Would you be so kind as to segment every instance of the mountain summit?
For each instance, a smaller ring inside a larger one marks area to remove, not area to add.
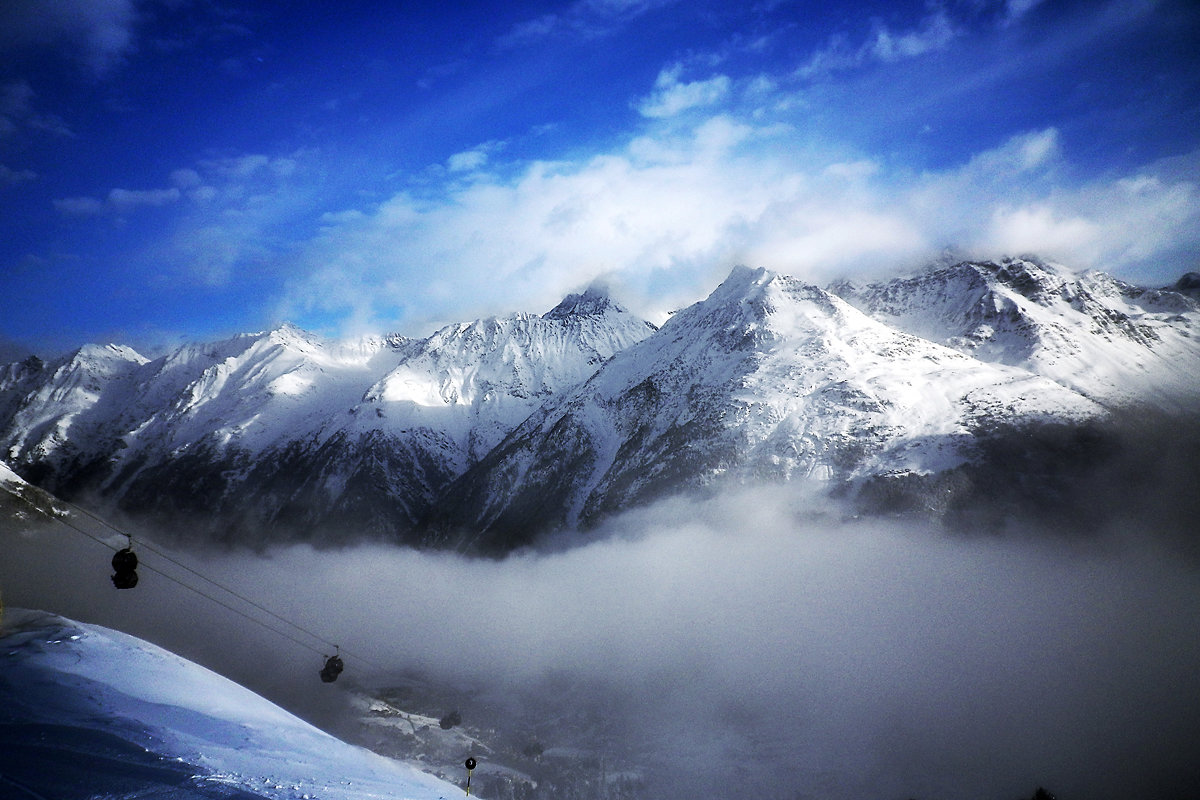
[[[1028,258],[990,262],[963,262],[909,278],[862,286],[842,282],[830,289],[883,323],[945,345],[987,362],[1014,365],[1047,377],[1105,405],[1151,402],[1160,406],[1186,409],[1196,398],[1196,343],[1200,337],[1200,320],[1195,299],[1178,290],[1142,289],[1095,271],[1075,274],[1059,265]]]
[[[245,544],[295,535],[329,541],[366,536],[411,541],[440,490],[488,450],[544,400],[589,377],[603,361],[656,329],[597,292],[569,296],[547,315],[517,314],[448,326],[423,339],[375,337],[330,343],[291,325],[213,343],[189,344],[153,362],[124,347],[86,347],[51,364],[13,365],[0,374],[0,408],[9,410],[0,427],[6,461],[29,478],[67,497],[98,493],[126,514],[167,523],[187,516],[196,534]]]
[[[1128,407],[1187,411],[1200,395],[1200,301],[1183,291],[1136,288],[1095,271],[1079,275],[1033,258],[939,266],[921,275],[868,285],[837,283],[825,289],[766,269],[736,267],[708,298],[676,313],[660,330],[629,313],[596,286],[569,296],[546,314],[519,313],[447,326],[425,338],[375,337],[331,343],[293,327],[186,346],[153,361],[120,346],[87,347],[48,364],[32,359],[0,368],[0,442],[4,459],[27,480],[69,498],[97,497],[132,516],[162,523],[188,518],[192,534],[246,544],[291,538],[333,542],[366,536],[422,545],[453,546],[468,542],[484,552],[503,552],[552,527],[588,527],[610,514],[669,494],[732,482],[814,480],[838,492],[935,480],[976,463],[998,432],[1049,424],[1078,425]]]
[[[605,515],[681,490],[719,482],[808,478],[841,483],[875,475],[940,472],[963,463],[970,455],[974,431],[985,425],[1052,419],[1079,420],[1103,414],[1101,406],[1066,387],[1022,369],[982,362],[948,347],[890,328],[820,287],[765,270],[739,267],[705,300],[675,314],[658,333],[620,352],[577,389],[545,404],[451,486],[440,508],[451,529],[474,531],[473,545],[492,552],[526,541],[530,532],[548,527],[584,527]]]

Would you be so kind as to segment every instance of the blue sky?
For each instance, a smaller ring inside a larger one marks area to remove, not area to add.
[[[596,0],[438,4],[342,2],[245,3],[234,0],[8,0],[0,6],[0,337],[46,353],[87,342],[120,341],[149,350],[176,342],[265,329],[285,320],[327,335],[391,331],[423,336],[445,322],[521,310],[544,312],[566,293],[601,278],[625,304],[654,319],[709,292],[735,262],[778,269],[818,283],[845,276],[878,277],[912,270],[945,253],[985,257],[1033,252],[1080,269],[1098,267],[1135,283],[1164,286],[1200,264],[1200,7],[1186,0],[961,0],[898,2]]]

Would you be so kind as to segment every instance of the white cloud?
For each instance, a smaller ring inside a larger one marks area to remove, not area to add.
[[[742,262],[786,271],[818,283],[865,269],[875,272],[922,264],[949,246],[989,256],[1033,251],[1080,268],[1100,267],[1134,276],[1150,259],[1200,242],[1200,202],[1195,185],[1152,171],[1086,184],[1069,181],[1060,135],[1053,128],[1016,135],[948,170],[914,174],[815,143],[802,143],[792,129],[749,125],[728,116],[715,116],[688,128],[673,119],[632,139],[621,149],[582,160],[511,165],[466,184],[448,182],[433,194],[400,193],[370,210],[325,219],[321,234],[300,252],[279,316],[295,318],[309,312],[342,317],[361,329],[412,326],[407,333],[428,333],[429,325],[492,313],[549,308],[566,293],[601,275],[623,288],[635,309],[652,317],[705,294],[732,264]]]
[[[728,76],[718,75],[706,80],[682,83],[678,80],[682,72],[682,64],[677,64],[661,71],[656,79],[654,92],[638,104],[638,110],[644,117],[659,118],[671,117],[689,109],[714,105],[728,95],[731,83]]]
[[[1180,251],[1193,252],[1197,244],[1196,230],[1200,224],[1200,191],[1194,183],[1142,174],[1113,181],[1096,182],[1014,206],[997,204],[986,229],[981,232],[978,246],[992,251],[1015,252],[1033,252],[1084,266],[1110,269],[1114,265],[1140,265]]]
[[[447,168],[452,172],[472,171],[481,167],[487,162],[488,156],[486,152],[481,150],[470,150],[451,155],[447,160]]]
[[[1047,204],[1036,203],[1031,205],[1016,207],[998,207],[992,213],[990,223],[979,244],[986,250],[1013,253],[1029,252],[1057,256],[1078,257],[1088,255],[1093,261],[1098,254],[1097,249],[1101,242],[1100,225],[1079,215],[1065,215],[1057,212]]]

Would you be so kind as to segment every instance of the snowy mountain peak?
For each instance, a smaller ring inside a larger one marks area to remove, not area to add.
[[[847,311],[857,318],[862,316],[841,300],[819,287],[796,278],[761,268],[737,267],[706,299],[676,314],[664,325],[664,329],[674,331],[676,339],[684,327],[692,330],[688,335],[702,338],[717,337],[720,349],[733,354],[750,350],[769,351],[779,338],[803,336],[818,337],[848,323]],[[856,328],[862,320],[855,320],[849,327]]]
[[[75,351],[74,360],[79,361],[85,360],[115,363],[128,362],[139,364],[145,363],[149,360],[132,348],[127,346],[109,343],[105,345],[87,344]]]
[[[1131,286],[1100,272],[1074,273],[1064,267],[1028,257],[991,262],[966,262],[932,269],[920,275],[864,286],[844,282],[831,285],[830,290],[884,324],[955,349],[983,361],[1016,366],[1048,378],[1109,406],[1148,401],[1167,408],[1189,402],[1196,392],[1200,357],[1195,343],[1200,335],[1200,304],[1186,294],[1168,290],[1147,290]]]
[[[300,349],[308,349],[320,346],[321,342],[320,338],[313,334],[300,328],[292,323],[285,321],[265,334],[269,340],[275,343]]]
[[[554,308],[542,315],[546,319],[564,319],[571,316],[598,316],[611,311],[620,313],[626,310],[610,298],[608,287],[601,283],[593,283],[582,293],[575,293],[569,294]]]
[[[970,265],[981,271],[994,271],[995,280],[1030,299],[1039,300],[1047,298],[1062,289],[1074,276],[1070,271],[1060,265],[1048,263],[1029,256],[1018,258],[1005,258],[998,264],[984,262]]]
[[[738,297],[743,297],[747,299],[760,296],[762,287],[768,285],[778,277],[777,273],[761,267],[755,268],[744,265],[736,265],[725,279],[710,296],[709,300],[726,301]]]
[[[716,481],[785,480],[800,476],[841,483],[877,475],[922,475],[954,468],[968,459],[974,431],[1000,421],[1018,424],[1041,419],[1084,419],[1102,413],[1098,406],[1063,386],[1019,369],[985,364],[944,346],[891,328],[816,285],[763,269],[737,268],[708,298],[674,315],[659,332],[616,355],[576,391],[543,405],[453,486],[447,528],[480,531],[472,546],[499,552],[526,542],[531,527],[588,526],[609,514],[685,488],[696,488]]]
[[[216,342],[187,345],[151,362],[121,347],[87,347],[52,363],[11,365],[0,371],[0,456],[40,486],[75,496],[92,491],[135,513],[202,517],[242,538],[248,529],[316,538],[366,534],[428,544],[439,507],[459,506],[450,523],[461,529],[584,523],[616,510],[725,475],[851,481],[874,475],[925,474],[951,468],[969,455],[975,430],[1031,420],[1088,418],[1133,402],[1169,409],[1193,406],[1200,391],[1200,301],[1180,290],[1136,288],[1097,271],[1080,274],[1034,258],[941,264],[922,274],[869,285],[841,283],[825,288],[766,269],[736,266],[707,298],[672,315],[660,330],[622,308],[598,285],[568,296],[547,314],[519,313],[449,325],[425,338],[373,337],[330,342],[290,325]]]

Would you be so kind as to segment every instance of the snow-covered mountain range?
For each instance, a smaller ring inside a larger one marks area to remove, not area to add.
[[[914,277],[867,285],[840,282],[825,289],[770,271],[737,267],[708,298],[675,314],[658,331],[595,289],[569,297],[546,315],[518,314],[446,327],[423,340],[383,336],[331,343],[291,326],[213,343],[188,345],[153,361],[124,346],[88,346],[47,364],[32,358],[0,369],[0,457],[28,480],[68,498],[91,498],[152,522],[208,521],[195,535],[253,544],[282,537],[334,541],[368,535],[422,545],[464,545],[502,553],[548,528],[586,526],[612,513],[673,492],[727,481],[815,479],[838,489],[949,473],[978,457],[984,435],[1039,424],[1080,424],[1129,406],[1188,411],[1200,397],[1200,302],[1186,275],[1174,289],[1141,289],[1098,272],[1080,273],[1028,258],[943,266]]]

